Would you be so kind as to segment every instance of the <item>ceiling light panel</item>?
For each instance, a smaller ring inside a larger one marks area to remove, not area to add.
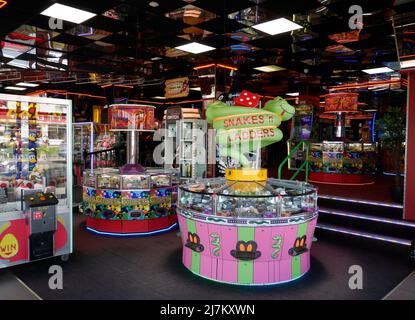
[[[33,83],[24,82],[20,82],[16,84],[17,86],[30,87],[35,87],[39,86],[39,84]]]
[[[215,50],[216,48],[198,43],[196,42],[192,42],[181,46],[175,47],[176,49],[187,52],[195,54],[197,54],[209,51]]]
[[[380,68],[363,69],[362,72],[364,72],[368,74],[376,74],[383,73],[394,72],[394,70],[387,67],[378,67]]]
[[[51,6],[42,12],[40,13],[43,15],[75,23],[79,24],[96,16],[96,14],[68,6],[56,3]]]
[[[273,35],[279,34],[299,29],[303,28],[303,27],[285,18],[281,18],[277,19],[262,23],[252,26],[253,28],[268,34]]]
[[[27,89],[23,87],[7,86],[9,87],[5,87],[4,89],[9,90],[19,91],[23,91]]]

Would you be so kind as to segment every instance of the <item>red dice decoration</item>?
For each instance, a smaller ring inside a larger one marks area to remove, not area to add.
[[[255,108],[257,107],[260,99],[260,96],[257,94],[252,93],[246,90],[243,90],[238,98],[234,98],[234,101],[235,105],[239,106],[243,106]]]

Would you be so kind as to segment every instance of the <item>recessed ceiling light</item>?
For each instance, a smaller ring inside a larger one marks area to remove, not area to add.
[[[413,60],[400,61],[402,62],[400,64],[402,69],[410,68],[415,67],[415,59],[411,59]]]
[[[175,47],[176,49],[195,54],[197,54],[213,50],[217,49],[216,48],[198,43],[196,42],[192,42],[181,46]]]
[[[155,57],[151,58],[152,61],[156,61],[161,60],[163,59],[160,57]]]
[[[158,7],[159,5],[159,3],[155,1],[151,1],[150,3],[149,1],[149,5],[154,8]]]
[[[7,86],[9,87],[5,87],[4,89],[9,90],[22,91],[28,89],[23,87]]]
[[[361,71],[364,72],[368,74],[376,74],[383,73],[394,72],[394,70],[387,67],[380,67],[378,68],[365,69]]]
[[[264,72],[273,72],[278,71],[285,70],[285,68],[274,65],[265,65],[267,66],[263,66],[254,68],[256,70]]]
[[[42,12],[40,13],[43,15],[75,23],[79,24],[97,15],[96,14],[75,8],[57,3],[56,3],[51,6]]]
[[[279,18],[274,20],[273,20],[263,23],[258,24],[253,26],[252,27],[263,32],[273,35],[279,34],[299,29],[303,28],[303,27],[285,18]]]
[[[298,97],[299,96],[299,92],[295,92],[291,93],[286,93],[287,96]]]
[[[40,85],[36,83],[21,82],[19,83],[18,83],[15,85],[26,87],[36,87]]]

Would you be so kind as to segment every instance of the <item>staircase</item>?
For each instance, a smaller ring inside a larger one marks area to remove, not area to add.
[[[319,194],[318,202],[319,210],[319,216],[316,228],[316,236],[340,236],[348,240],[352,238],[358,240],[364,240],[366,245],[370,243],[391,245],[406,250],[415,258],[415,222],[403,221],[403,207],[399,204],[360,200],[330,196],[329,195]],[[285,178],[292,180],[296,179],[308,181],[308,175],[310,162],[307,156],[301,167],[293,174],[292,173],[284,174]],[[301,140],[279,166],[277,172],[278,179],[282,179],[284,166],[285,166],[294,152],[301,147],[305,148],[308,156],[309,142]]]
[[[401,205],[397,204],[366,201],[335,197],[323,195],[319,195],[318,203],[319,207],[319,216],[317,225],[316,236],[330,234],[342,235],[346,237],[354,237],[367,240],[387,243],[398,246],[404,246],[410,249],[412,242],[415,238],[415,223],[402,220],[403,210]]]

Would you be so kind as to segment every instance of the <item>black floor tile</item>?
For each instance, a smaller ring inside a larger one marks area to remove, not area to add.
[[[273,286],[255,287],[235,286],[217,283],[197,277],[186,269],[181,262],[181,243],[176,230],[167,234],[144,238],[120,238],[102,237],[85,232],[83,217],[75,213],[74,220],[74,252],[65,264],[58,259],[52,259],[15,267],[10,269],[44,299],[170,299],[210,299],[214,300],[233,299],[271,299],[275,300],[296,299],[381,299],[412,271],[412,267],[404,257],[390,254],[386,251],[370,250],[364,246],[322,239],[313,244],[312,253],[311,270],[306,276],[292,283]],[[54,264],[62,265],[64,274],[64,290],[50,290],[48,286],[48,268]],[[364,276],[364,290],[352,290],[347,286],[350,276],[348,272],[349,267],[356,264],[363,268]]]

